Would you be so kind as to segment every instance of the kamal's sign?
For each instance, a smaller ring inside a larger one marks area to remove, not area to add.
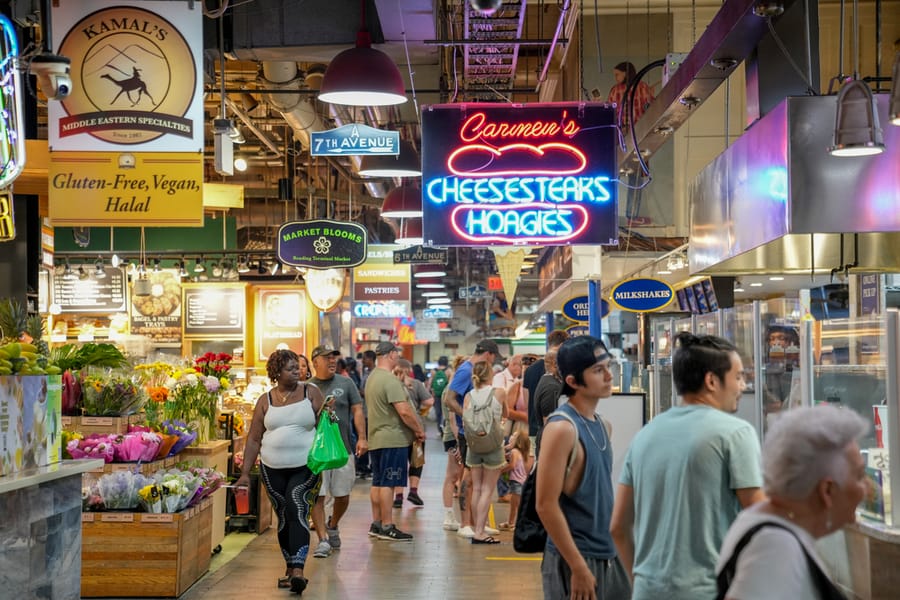
[[[399,155],[399,131],[386,131],[360,124],[349,124],[332,130],[317,132],[312,132],[310,152],[311,156],[366,155]]]
[[[423,109],[423,224],[425,240],[434,245],[559,244],[617,244],[617,199],[615,110],[611,105],[591,103],[558,103],[525,105],[461,104],[428,106]]]
[[[286,222],[280,227],[277,238],[277,251],[279,262],[296,267],[306,267],[314,269],[324,269],[354,267],[366,261],[367,235],[365,228],[355,223],[325,220],[302,221]]]

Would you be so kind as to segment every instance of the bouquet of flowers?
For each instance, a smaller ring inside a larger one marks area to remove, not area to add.
[[[153,479],[160,491],[162,502],[162,512],[172,513],[177,512],[187,507],[193,498],[200,484],[200,480],[192,474],[178,469],[172,469],[167,471],[159,471],[154,475]]]
[[[115,453],[115,460],[121,462],[149,462],[155,459],[158,453],[162,439],[159,434],[152,432],[143,432],[137,431],[114,437],[113,445]]]
[[[195,466],[187,470],[196,477],[199,482],[199,486],[193,499],[191,500],[190,505],[195,505],[205,498],[209,496],[221,487],[225,482],[225,475],[212,468]]]
[[[198,434],[198,439],[202,442],[210,439],[210,433],[215,431],[218,397],[218,393],[222,386],[221,382],[217,377],[204,375],[195,371],[175,371],[168,382],[169,394],[165,406],[165,415],[167,419],[179,419],[194,427]]]
[[[133,375],[119,371],[110,371],[94,370],[85,375],[82,382],[82,392],[83,396],[82,405],[84,414],[95,416],[126,416],[138,412],[143,406],[145,399],[145,394],[143,389],[135,380]]]
[[[170,455],[173,447],[180,439],[178,435],[169,434],[164,431],[157,430],[149,426],[129,424],[128,429],[128,434],[145,432],[152,433],[160,438],[159,448],[155,458],[157,460],[165,458]],[[157,428],[164,429],[160,423]]]
[[[176,436],[178,439],[170,449],[169,455],[173,455],[179,453],[184,448],[192,444],[197,438],[197,432],[190,429],[185,422],[173,419],[163,422],[162,427],[164,432],[168,435]]]
[[[151,483],[141,488],[138,493],[140,500],[140,505],[145,512],[158,514],[162,512],[162,495],[159,486],[155,483]]]
[[[115,457],[114,439],[110,439],[111,436],[102,434],[94,434],[83,439],[77,438],[71,439],[66,446],[67,453],[74,459],[93,458],[101,458],[107,463],[112,463]]]
[[[206,376],[211,376],[228,381],[229,373],[231,366],[232,355],[225,353],[216,353],[209,352],[194,359],[194,368],[196,372]],[[227,383],[222,384],[227,388]]]
[[[98,481],[99,494],[103,501],[104,507],[108,510],[129,510],[139,506],[140,497],[137,492],[151,481],[140,473],[133,473],[129,471],[120,471],[103,475]]]

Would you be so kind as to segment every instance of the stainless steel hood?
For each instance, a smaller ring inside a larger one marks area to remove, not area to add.
[[[832,157],[828,153],[834,130],[836,97],[789,97],[759,121],[697,176],[691,187],[692,218],[689,257],[691,274],[829,273],[833,268],[855,262],[854,272],[900,272],[900,127],[891,126],[887,118],[889,96],[876,96],[887,151],[870,157]]]

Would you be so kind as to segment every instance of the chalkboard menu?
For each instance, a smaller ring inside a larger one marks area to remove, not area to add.
[[[68,274],[54,275],[52,288],[53,292],[52,302],[60,307],[61,313],[114,313],[126,311],[126,277],[123,268],[107,267],[103,268],[104,277],[96,278],[94,267],[88,268],[83,266],[84,276],[77,272]]]
[[[245,290],[241,287],[214,285],[201,285],[197,287],[185,288],[183,305],[184,315],[184,335],[189,336],[220,337],[242,337],[244,333],[245,299]]]

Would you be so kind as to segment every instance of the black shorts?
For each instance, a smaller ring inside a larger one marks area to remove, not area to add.
[[[465,465],[467,454],[467,443],[464,435],[460,435],[458,438],[443,442],[445,452],[449,452],[452,448],[457,448],[462,465]]]

